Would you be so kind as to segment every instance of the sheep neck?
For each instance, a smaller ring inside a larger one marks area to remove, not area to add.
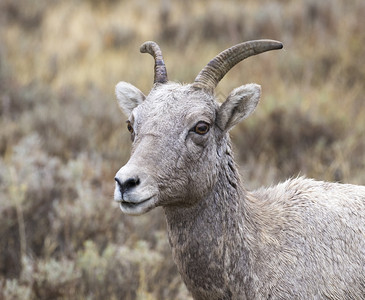
[[[241,184],[232,156],[230,142],[219,157],[218,176],[216,184],[209,196],[201,200],[195,205],[191,207],[165,207],[169,239],[173,254],[174,260],[185,283],[196,298],[225,297],[235,293],[235,291],[228,290],[228,286],[232,286],[232,277],[236,283],[248,281],[242,273],[242,268],[248,268],[249,245],[245,239],[245,235],[251,236],[249,227],[255,222],[250,222],[248,214],[250,209],[245,210],[246,203],[245,199],[252,196],[245,191]]]

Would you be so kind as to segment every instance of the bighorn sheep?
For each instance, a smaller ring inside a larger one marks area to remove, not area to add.
[[[233,66],[247,57],[282,47],[280,42],[268,40],[259,40],[239,44],[220,53],[200,72],[193,83],[185,85],[169,82],[161,51],[155,42],[146,42],[141,47],[141,52],[151,54],[155,60],[155,72],[154,85],[148,96],[129,83],[121,82],[116,85],[116,93],[119,105],[129,118],[127,123],[133,142],[131,158],[117,173],[114,197],[124,214],[139,215],[161,205],[166,215],[168,234],[174,260],[185,283],[195,299],[365,299],[365,186],[321,182],[304,178],[292,179],[273,187],[249,191],[242,186],[232,155],[229,130],[240,121],[251,114],[260,99],[260,85],[248,84],[234,89],[221,106],[215,101],[214,90],[218,83]]]

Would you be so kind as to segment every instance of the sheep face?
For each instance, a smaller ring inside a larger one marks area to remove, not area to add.
[[[121,210],[127,214],[136,215],[142,214],[157,206],[167,206],[171,205],[190,206],[209,194],[216,182],[217,175],[223,162],[222,153],[228,138],[227,134],[228,130],[254,110],[260,97],[260,86],[253,84],[246,85],[234,90],[221,106],[215,101],[213,96],[201,89],[197,89],[190,85],[182,85],[174,83],[157,84],[146,98],[135,86],[122,82],[116,86],[116,93],[120,107],[128,117],[127,126],[133,141],[130,160],[117,173],[115,178],[116,182],[114,198],[120,205]]]

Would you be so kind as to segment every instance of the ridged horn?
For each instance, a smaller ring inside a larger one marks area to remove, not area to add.
[[[283,48],[283,44],[280,42],[272,40],[255,40],[253,41],[243,42],[225,50],[219,54],[214,58],[203,68],[194,81],[193,85],[198,88],[205,89],[212,93],[220,81],[226,74],[230,69],[243,60],[251,56],[259,54],[263,52]]]
[[[164,61],[163,60],[162,53],[160,47],[155,42],[151,41],[147,41],[141,45],[140,50],[141,53],[148,53],[152,55],[155,61],[154,79],[154,83],[160,83],[162,84],[167,82],[168,80],[167,73]]]

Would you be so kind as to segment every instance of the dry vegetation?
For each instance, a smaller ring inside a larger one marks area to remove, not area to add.
[[[232,70],[217,88],[218,97],[223,99],[231,89],[247,82],[257,82],[263,86],[263,97],[257,112],[233,132],[237,159],[242,167],[242,176],[249,188],[275,183],[288,177],[302,174],[325,180],[365,184],[365,2],[361,0],[245,1],[153,1],[141,0],[133,1],[59,0],[49,1],[1,0],[0,8],[0,299],[188,299],[188,294],[171,260],[162,211],[158,210],[137,218],[124,216],[112,201],[114,173],[128,160],[130,143],[123,116],[119,112],[113,95],[114,85],[120,80],[129,81],[147,93],[152,83],[153,62],[150,56],[138,54],[139,45],[146,40],[157,40],[163,49],[170,79],[189,83],[210,58],[223,49],[244,40],[266,38],[282,40],[286,51],[265,54],[248,60]]]

